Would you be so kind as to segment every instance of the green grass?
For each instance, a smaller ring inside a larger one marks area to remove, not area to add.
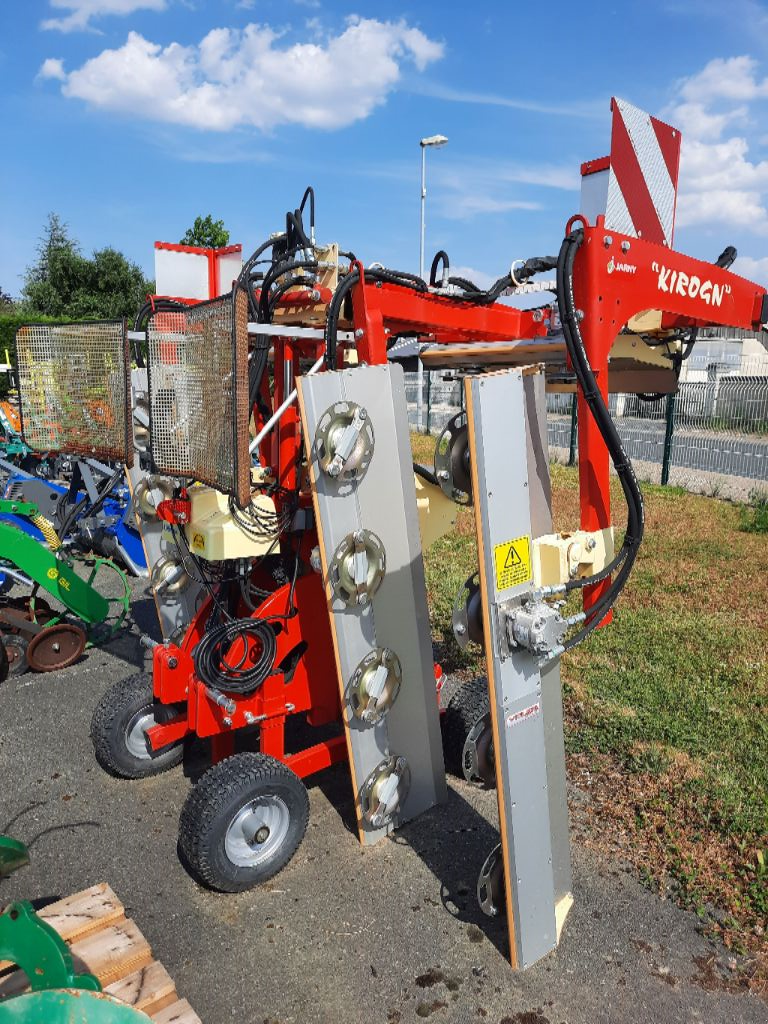
[[[768,500],[749,505],[750,526],[744,527],[745,508],[674,488],[645,487],[646,536],[636,567],[610,624],[562,661],[569,763],[585,764],[607,793],[599,826],[609,847],[612,831],[630,822],[638,852],[636,862],[650,879],[672,876],[684,901],[699,909],[711,902],[733,917],[733,948],[768,922],[768,663],[765,627],[768,598],[768,546],[764,537]],[[450,630],[450,617],[456,591],[477,566],[472,510],[460,510],[456,531],[436,543],[424,556],[436,654],[446,670],[468,676],[484,672],[483,654],[477,647],[460,653]],[[578,471],[552,466],[556,530],[578,526]],[[620,538],[624,509],[618,486],[613,488],[614,518]],[[417,436],[413,443],[417,458],[429,462],[432,442]]]
[[[740,529],[745,532],[752,533],[768,533],[768,494],[759,492],[752,492],[750,503],[743,506],[740,511]]]

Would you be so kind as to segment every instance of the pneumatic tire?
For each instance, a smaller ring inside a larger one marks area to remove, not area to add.
[[[458,688],[449,701],[441,718],[444,759],[447,770],[460,778],[491,788],[495,785],[495,771],[493,759],[492,732],[490,725],[490,702],[487,678],[479,677],[465,683]]]
[[[183,757],[183,740],[179,741],[155,753],[151,752],[146,740],[146,729],[167,721],[177,713],[174,707],[155,703],[151,677],[146,674],[138,674],[119,681],[104,693],[93,714],[91,725],[91,737],[97,761],[104,770],[117,777],[128,779],[139,779],[159,774],[179,764]]]
[[[240,892],[267,881],[284,868],[293,857],[302,841],[308,824],[309,800],[306,788],[298,776],[278,760],[260,753],[240,752],[212,766],[189,793],[181,812],[179,831],[179,852],[186,867],[197,881],[209,888],[224,892]]]

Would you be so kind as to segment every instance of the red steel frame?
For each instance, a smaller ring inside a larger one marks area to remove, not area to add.
[[[261,752],[274,755],[303,778],[347,757],[344,735],[319,742],[297,753],[286,753],[284,729],[288,715],[306,711],[311,726],[340,720],[338,689],[326,599],[320,575],[311,573],[298,579],[294,596],[295,615],[289,618],[289,585],[278,588],[252,614],[242,602],[235,612],[240,616],[278,617],[276,670],[252,696],[236,698],[234,712],[221,707],[195,674],[192,655],[213,606],[209,598],[191,624],[181,646],[161,645],[154,650],[154,693],[161,703],[182,708],[170,722],[154,726],[147,734],[155,750],[192,733],[211,738],[213,761],[232,753],[234,730],[259,723]],[[574,265],[574,291],[585,348],[604,399],[608,396],[608,357],[616,335],[632,316],[647,309],[663,310],[666,326],[724,325],[757,330],[768,316],[766,290],[728,271],[681,254],[660,245],[606,231],[600,217],[594,228],[577,216],[568,223],[567,232],[577,223],[584,227],[584,239]],[[366,281],[364,267],[356,264],[361,279],[352,291],[354,344],[360,363],[385,363],[388,337],[409,332],[443,345],[544,338],[550,325],[540,310],[520,310],[500,304],[479,306],[392,284]],[[579,393],[579,457],[581,526],[593,531],[610,526],[609,456],[605,445]],[[302,441],[296,404],[289,406],[261,448],[262,465],[269,465],[280,485],[290,491],[297,489]],[[293,388],[302,360],[314,362],[323,351],[323,342],[274,337],[274,392],[270,394],[265,374],[262,395],[267,405],[277,409]],[[283,303],[292,306],[318,301],[308,292],[284,296]],[[301,557],[306,561],[318,537],[310,529],[301,540]],[[601,594],[607,581],[584,596],[588,606]],[[311,497],[305,490],[299,504],[311,508]],[[260,652],[255,648],[249,653],[255,662]],[[242,648],[231,654],[238,661]]]

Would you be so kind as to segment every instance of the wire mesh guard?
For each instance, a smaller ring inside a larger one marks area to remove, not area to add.
[[[155,470],[168,475],[200,481],[232,496],[241,507],[247,506],[250,498],[250,457],[248,451],[248,425],[250,413],[248,397],[248,377],[247,296],[245,290],[236,288],[232,293],[179,311],[157,312],[148,324],[150,419],[150,447]]]
[[[129,354],[124,320],[83,322],[63,325],[35,324],[21,326],[15,335],[19,393],[23,435],[27,444],[36,451],[72,453],[121,461],[130,466],[133,460],[130,411]]]

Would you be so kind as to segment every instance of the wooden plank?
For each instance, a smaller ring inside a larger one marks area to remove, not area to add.
[[[124,906],[107,883],[99,883],[86,890],[47,906],[38,911],[38,915],[55,929],[66,942],[76,941],[95,931],[99,930],[109,924],[118,922],[124,919]]]
[[[104,987],[129,973],[149,964],[152,959],[151,947],[133,920],[127,919],[125,921],[109,926],[72,944],[70,950],[76,970],[94,973]]]
[[[523,341],[514,342],[435,345],[421,350],[421,359],[425,367],[429,369],[466,364],[473,365],[501,365],[508,366],[524,364],[533,361],[553,361],[564,362],[566,353],[565,343],[543,341],[539,342]]]
[[[147,965],[115,981],[103,989],[106,993],[149,1015],[160,1010],[178,1000],[174,982],[163,965],[157,961],[152,961]]]
[[[85,890],[50,904],[37,911],[38,916],[52,926],[66,942],[74,941],[100,929],[106,925],[124,920],[124,907],[108,884],[100,883]],[[12,965],[7,961],[0,961],[0,971]]]
[[[51,904],[37,912],[69,943],[75,971],[95,974],[106,993],[145,1013],[160,1024],[202,1024],[187,1000],[179,999],[173,979],[161,963],[152,959],[151,947],[134,921],[125,918],[124,906],[107,883],[102,883]],[[23,993],[28,987],[26,976],[20,971],[14,970],[0,976],[0,1000]],[[0,972],[14,965],[0,962]]]
[[[150,1018],[158,1024],[202,1024],[199,1018],[186,999],[181,999],[162,1010],[152,1015]]]

